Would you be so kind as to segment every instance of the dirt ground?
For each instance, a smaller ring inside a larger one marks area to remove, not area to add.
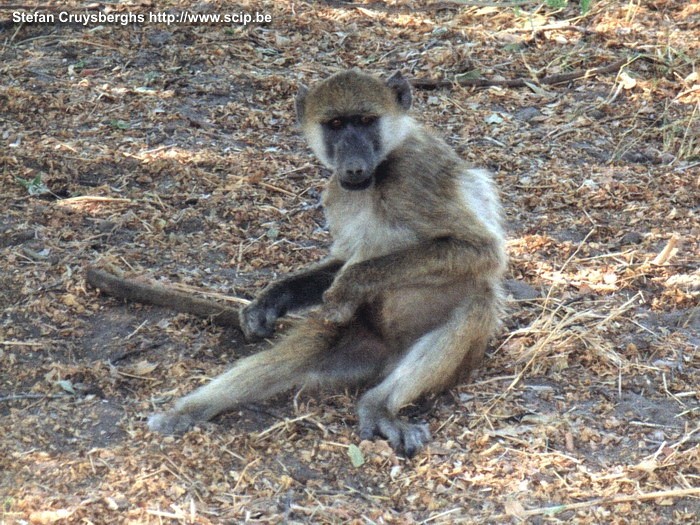
[[[0,13],[0,523],[437,523],[698,523],[700,512],[700,81],[700,5],[682,0],[466,2],[359,4],[332,2],[53,1],[44,13],[143,16],[143,22],[15,20],[19,13],[36,14],[33,1],[3,0]],[[509,308],[502,329],[475,379],[406,412],[429,423],[434,438],[428,448],[410,461],[394,454],[384,441],[360,442],[355,430],[355,391],[287,394],[266,404],[244,407],[175,438],[149,433],[144,420],[260,346],[246,345],[239,333],[191,316],[111,298],[85,283],[88,265],[105,265],[234,305],[252,297],[269,279],[323,257],[330,242],[318,200],[327,174],[309,154],[295,127],[292,100],[297,88],[352,65],[384,76],[398,69],[411,79],[449,82],[415,88],[414,116],[434,127],[464,158],[492,170],[502,192],[509,239]],[[190,15],[264,14],[269,23],[150,21],[149,16],[186,13]]]

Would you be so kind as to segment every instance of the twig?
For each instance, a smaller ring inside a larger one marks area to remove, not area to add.
[[[56,399],[60,398],[69,397],[69,394],[61,394],[51,395],[35,393],[26,393],[22,394],[16,394],[4,396],[0,396],[0,402],[12,401],[26,399]]]
[[[64,204],[69,204],[87,202],[93,202],[116,203],[132,203],[131,199],[89,195],[79,196],[66,198],[59,201],[59,203]]]
[[[12,4],[0,6],[0,10],[40,10],[50,12],[53,10],[65,10],[66,7],[59,4],[42,5],[38,0],[35,5],[29,4]],[[75,11],[96,10],[107,5],[116,5],[115,3],[104,1],[100,2],[91,2],[87,5],[83,7],[68,8],[69,9]]]
[[[653,265],[659,266],[663,265],[671,259],[675,254],[677,250],[676,248],[679,241],[679,235],[673,234],[661,252],[659,252],[652,262]]]
[[[692,496],[696,495],[700,496],[700,486],[686,489],[675,489],[632,495],[626,495],[609,498],[598,498],[588,501],[570,504],[526,510],[519,517],[527,517],[546,514],[553,514],[590,507],[598,505],[609,505],[654,499]]]
[[[700,166],[700,162],[696,162],[683,166],[681,166],[674,168],[675,173],[676,172],[681,172]]]
[[[160,285],[119,277],[103,269],[89,267],[87,271],[87,282],[94,287],[98,288],[104,293],[132,302],[136,302],[161,306],[180,312],[194,315],[198,317],[210,319],[212,323],[223,326],[240,328],[238,309],[225,306],[210,300],[202,299]]]
[[[544,25],[527,28],[510,28],[505,30],[506,33],[531,33],[536,36],[544,32],[553,31],[573,31],[585,34],[598,34],[598,31],[590,29],[585,27],[568,24],[547,24],[549,25]]]
[[[336,9],[356,9],[365,13],[378,12],[396,14],[422,12],[431,12],[443,10],[458,10],[464,8],[479,8],[492,7],[508,9],[520,6],[538,4],[535,0],[505,0],[496,1],[474,0],[449,0],[434,2],[421,6],[416,6],[411,3],[404,5],[387,5],[387,3],[377,1],[369,3],[362,3],[346,2],[339,0],[327,0],[323,3],[328,7]]]
[[[297,197],[297,195],[289,191],[277,186],[275,186],[271,184],[263,182],[256,183],[268,189],[279,192],[286,195],[293,197]]]
[[[467,78],[456,80],[412,79],[410,84],[419,89],[434,89],[444,87],[450,87],[454,85],[464,86],[479,87],[501,86],[506,87],[525,87],[529,83],[536,82],[542,85],[554,85],[576,80],[590,78],[599,75],[618,71],[622,67],[636,59],[623,58],[611,64],[597,68],[585,69],[577,70],[569,73],[565,73],[535,78],[521,78],[500,80],[483,78]]]

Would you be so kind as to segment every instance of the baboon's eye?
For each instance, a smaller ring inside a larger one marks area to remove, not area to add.
[[[377,117],[373,115],[363,115],[360,120],[361,124],[367,126],[371,125],[375,123],[377,119]]]
[[[343,123],[342,119],[338,118],[334,118],[328,122],[328,126],[332,129],[334,130],[338,130],[342,128],[343,127]]]

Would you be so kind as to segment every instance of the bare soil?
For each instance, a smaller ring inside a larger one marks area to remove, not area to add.
[[[270,23],[44,23],[16,22],[13,13],[36,13],[32,6],[5,6],[0,11],[0,523],[591,523],[697,523],[700,512],[700,89],[700,6],[693,1],[594,1],[584,14],[576,2],[415,2],[376,4],[223,1],[49,2],[46,12],[134,15],[267,13]],[[509,239],[509,312],[487,360],[471,381],[406,412],[429,422],[434,440],[412,461],[398,456],[383,441],[360,442],[355,432],[355,391],[288,394],[266,404],[244,407],[175,438],[151,434],[144,425],[147,416],[226,369],[231,362],[266,345],[246,345],[238,332],[162,308],[122,303],[85,284],[86,267],[105,264],[237,306],[276,276],[322,258],[330,242],[318,200],[327,174],[309,154],[295,127],[292,101],[297,88],[354,65],[383,76],[399,69],[409,78],[454,82],[434,89],[424,83],[415,92],[415,116],[435,128],[464,158],[494,171],[505,205]],[[565,80],[562,75],[608,66],[627,57],[619,68]],[[503,85],[516,78],[523,87]]]

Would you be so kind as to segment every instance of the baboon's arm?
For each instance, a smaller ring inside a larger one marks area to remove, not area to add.
[[[327,260],[309,268],[289,275],[273,283],[263,290],[258,297],[241,311],[241,327],[247,338],[252,339],[271,336],[274,331],[276,320],[288,312],[305,308],[320,303],[323,297],[323,293],[331,286],[336,275],[344,263],[337,260]]]
[[[485,238],[466,240],[447,237],[442,237],[419,245],[383,256],[366,260],[350,265],[342,270],[324,296],[324,301],[328,303],[359,303],[385,290],[408,286],[437,285],[447,284],[460,280],[473,278],[481,280],[490,276],[496,276],[503,271],[506,260],[498,240]]]
[[[284,311],[293,311],[317,304],[322,301],[322,294],[329,288],[338,272],[344,263],[336,260],[328,260],[306,269],[291,274],[273,283],[262,292],[255,302],[262,300],[269,304],[273,303],[286,309]]]

